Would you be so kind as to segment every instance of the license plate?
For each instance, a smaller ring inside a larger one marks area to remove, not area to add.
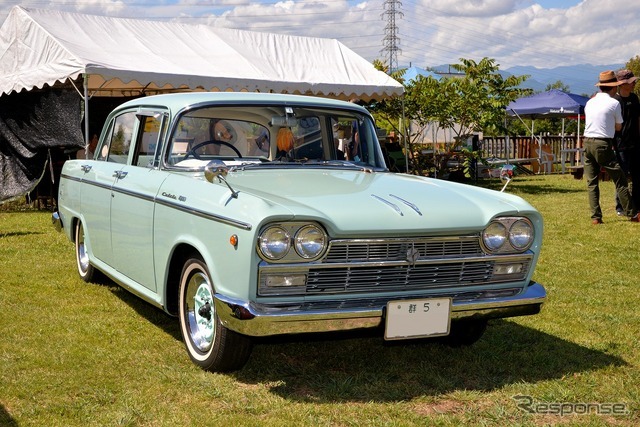
[[[394,340],[414,338],[441,336],[449,335],[450,321],[451,298],[442,298],[440,299],[430,299],[391,301],[387,303],[385,333],[385,340]]]

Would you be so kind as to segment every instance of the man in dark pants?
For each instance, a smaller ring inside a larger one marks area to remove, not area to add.
[[[616,92],[616,88],[620,85],[613,71],[600,72],[598,85],[601,90],[585,104],[585,116],[584,144],[585,152],[585,170],[592,224],[602,224],[602,213],[599,201],[599,174],[603,167],[615,183],[617,193],[626,214],[634,223],[639,221],[637,213],[631,202],[628,191],[626,175],[618,163],[613,147],[613,140],[616,131],[620,131],[622,127],[622,115],[620,103],[613,97]]]
[[[637,96],[633,91],[637,77],[629,70],[624,69],[619,71],[615,74],[620,85],[615,98],[620,102],[622,110],[623,124],[620,132],[616,132],[616,151],[621,167],[631,178],[631,185],[630,190],[632,202],[637,210],[640,206],[640,101]],[[617,197],[616,199],[616,209],[619,215],[623,215],[622,207]]]

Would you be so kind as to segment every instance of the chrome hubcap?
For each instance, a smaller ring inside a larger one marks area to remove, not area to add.
[[[215,311],[213,305],[213,297],[210,286],[205,275],[198,273],[193,275],[189,281],[188,286],[186,302],[189,321],[189,331],[191,340],[198,350],[202,352],[207,352],[211,347],[214,335],[214,331]]]
[[[89,259],[85,245],[84,230],[80,224],[77,239],[77,254],[79,266],[82,272],[86,272],[89,266]]]

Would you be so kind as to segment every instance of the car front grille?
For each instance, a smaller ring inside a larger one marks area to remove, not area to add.
[[[263,295],[273,295],[278,292],[274,289],[267,290],[266,278],[270,275],[304,274],[306,286],[299,290],[305,295],[358,294],[370,292],[400,292],[445,291],[449,288],[466,289],[479,289],[482,285],[519,282],[527,278],[533,257],[531,253],[515,255],[488,255],[482,251],[478,235],[467,236],[406,239],[367,239],[337,240],[331,241],[327,254],[321,261],[305,264],[261,264],[259,286]],[[496,269],[502,265],[521,265],[517,271],[496,275]]]
[[[418,265],[414,267],[404,265],[371,267],[324,269],[310,269],[307,282],[307,293],[330,292],[355,292],[389,290],[400,291],[422,289],[440,288],[450,286],[469,285],[483,283],[490,279],[493,268],[493,262],[472,262],[442,263]]]
[[[406,260],[408,251],[413,248],[419,253],[419,259],[430,258],[473,256],[480,256],[482,252],[478,236],[461,236],[463,237],[439,238],[400,239],[338,240],[331,242],[327,255],[323,261],[327,263],[342,262],[375,261],[389,261]]]

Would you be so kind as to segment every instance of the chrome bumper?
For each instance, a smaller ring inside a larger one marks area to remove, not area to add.
[[[216,293],[215,306],[222,323],[229,329],[248,336],[263,336],[302,333],[340,331],[379,327],[383,325],[386,306],[386,301],[398,299],[394,298],[370,300],[365,299],[354,301],[341,300],[325,304],[321,308],[310,308],[304,305],[298,304],[266,305],[236,300]],[[511,317],[538,314],[547,297],[545,288],[540,284],[532,281],[521,293],[506,297],[492,297],[468,299],[453,299],[451,311],[451,319],[483,319]]]

